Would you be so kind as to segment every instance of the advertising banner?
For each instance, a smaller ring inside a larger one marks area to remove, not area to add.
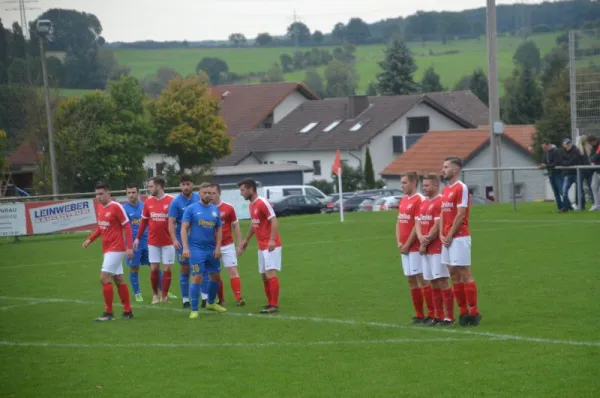
[[[94,199],[80,199],[80,200],[28,203],[26,204],[27,214],[28,233],[33,235],[50,233],[55,232],[66,232],[92,230],[96,228],[96,215]]]
[[[0,237],[27,235],[25,205],[22,203],[15,203],[13,204],[0,204]]]

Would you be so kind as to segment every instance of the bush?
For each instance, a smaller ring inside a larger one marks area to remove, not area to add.
[[[332,194],[334,191],[334,183],[328,181],[324,179],[315,179],[310,182],[309,185],[313,186],[328,195]]]

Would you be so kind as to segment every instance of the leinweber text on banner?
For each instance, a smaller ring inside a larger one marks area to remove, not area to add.
[[[16,203],[12,204],[0,204],[0,237],[14,236],[27,235],[25,211],[25,205],[22,203]]]
[[[92,225],[96,223],[96,217],[94,203],[93,199],[85,199],[83,200],[78,200],[59,202],[40,207],[29,208],[29,216],[31,221],[32,231],[33,234],[42,234],[70,230],[76,228]]]

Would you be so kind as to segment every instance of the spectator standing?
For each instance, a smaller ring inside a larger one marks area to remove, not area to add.
[[[585,208],[585,198],[583,195],[583,185],[581,182],[577,185],[577,174],[576,169],[567,169],[563,170],[564,177],[562,187],[562,211],[565,212],[571,210],[577,210],[579,205],[570,203],[569,196],[569,190],[574,183],[576,187],[576,202],[578,202],[579,196],[577,195],[582,195],[581,202],[582,208]],[[561,155],[561,166],[570,167],[582,165],[582,156],[580,152],[568,137],[563,140],[563,149]]]
[[[560,154],[560,150],[554,145],[553,145],[549,139],[544,139],[542,143],[542,148],[544,152],[543,157],[543,162],[538,166],[541,168],[546,169],[549,180],[555,199],[557,207],[557,211],[561,212],[563,207],[562,196],[563,175],[560,171],[555,169],[555,167],[561,165]]]
[[[600,211],[600,168],[592,171],[591,185],[591,189],[594,199],[594,204],[589,211]],[[589,146],[589,160],[591,165],[595,165],[600,166],[600,144],[596,136],[587,136],[587,143]]]

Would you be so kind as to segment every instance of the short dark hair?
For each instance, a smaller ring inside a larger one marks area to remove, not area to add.
[[[407,177],[409,181],[414,182],[418,180],[418,175],[416,172],[412,171],[401,174],[403,175],[401,176],[403,177]]]
[[[587,142],[594,142],[598,141],[598,138],[596,136],[592,135],[588,136],[587,137]]]
[[[216,189],[219,194],[220,195],[222,191],[221,192],[221,188],[220,184],[216,183],[212,183],[214,184],[210,184]]]
[[[429,180],[439,185],[440,181],[440,179],[438,175],[433,173],[431,173],[423,176],[423,180]]]
[[[191,175],[187,174],[183,174],[180,178],[180,183],[190,182],[191,184],[193,181],[193,179]]]
[[[198,190],[205,189],[203,188],[208,188],[213,186],[214,185],[208,182],[204,182],[199,185]]]
[[[110,191],[110,187],[107,183],[99,182],[95,185],[95,190],[100,190],[100,189],[108,191]]]
[[[461,168],[463,167],[463,162],[461,158],[453,156],[451,156],[446,158],[445,157],[445,161],[449,162]]]
[[[159,185],[160,187],[164,189],[166,182],[164,177],[160,176],[155,176],[150,179],[155,185]]]
[[[256,182],[251,178],[246,178],[244,179],[238,183],[238,187],[244,186],[248,189],[252,188],[254,191],[255,192],[256,192],[257,186]]]
[[[135,189],[139,191],[139,187],[137,183],[134,183],[132,182],[127,184],[126,189]]]
[[[542,140],[542,144],[545,145],[551,145],[552,143],[550,139],[546,138]]]

